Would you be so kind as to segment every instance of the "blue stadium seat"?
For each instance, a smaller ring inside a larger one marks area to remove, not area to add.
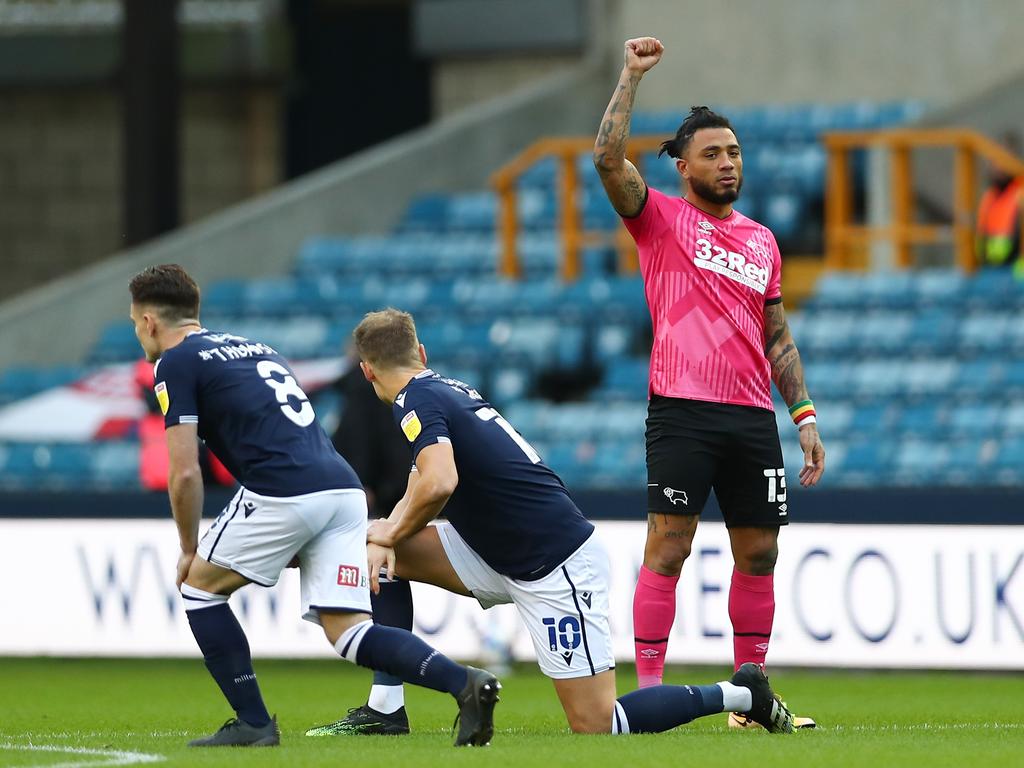
[[[982,402],[971,404],[964,404],[952,409],[949,415],[949,434],[954,437],[990,436],[999,432],[1005,411],[1003,407],[990,402]]]
[[[52,367],[13,367],[0,374],[0,405],[26,398],[53,388],[65,386],[81,379],[89,372],[87,367],[75,365],[61,365]]]
[[[843,483],[850,486],[869,486],[876,487],[883,484],[883,479],[888,473],[889,469],[888,464],[894,451],[888,440],[855,440],[847,443],[846,450],[842,465],[844,472]]]
[[[849,426],[850,436],[854,438],[873,437],[880,437],[893,426],[894,422],[899,418],[899,411],[885,401],[874,401],[861,404],[854,408]]]
[[[649,359],[621,359],[613,362],[607,369],[599,389],[595,391],[594,397],[599,400],[625,400],[640,401],[645,400],[647,396],[649,365]]]
[[[962,350],[969,352],[996,352],[1006,347],[1011,319],[1010,314],[1003,312],[990,310],[983,312],[975,312],[962,317],[959,324],[958,347]]]
[[[88,356],[88,361],[92,363],[108,363],[134,361],[141,358],[143,353],[131,322],[126,319],[114,323],[104,328],[99,339],[93,347]]]
[[[231,316],[242,315],[248,283],[240,280],[223,280],[211,284],[203,289],[201,295],[201,310],[204,315]]]
[[[927,401],[902,408],[897,413],[894,426],[896,431],[906,437],[912,437],[924,440],[935,439],[944,432],[947,415],[945,408],[937,402]]]
[[[900,443],[895,452],[893,471],[889,479],[899,485],[922,485],[928,483],[941,476],[943,470],[949,461],[950,449],[948,444],[912,438]]]
[[[991,464],[990,473],[995,482],[1001,485],[1016,486],[1024,481],[1024,437],[1014,437],[1001,442],[997,448]]]
[[[1010,403],[1009,407],[1004,412],[1001,426],[1007,437],[1024,437],[1024,402],[1020,401]]]
[[[443,230],[447,226],[448,196],[439,194],[422,196],[413,200],[408,207],[399,226],[400,231],[406,232]]]
[[[138,443],[126,441],[99,442],[92,446],[89,458],[89,466],[93,485],[102,488],[124,488],[137,487],[139,483],[138,467],[139,455]]]
[[[945,359],[909,360],[903,367],[901,385],[897,388],[907,396],[932,395],[949,391],[952,384],[957,374],[958,365],[956,361]],[[893,368],[897,367],[898,363],[893,363]]]
[[[915,274],[912,287],[915,304],[919,307],[930,306],[935,306],[941,309],[948,309],[960,303],[963,299],[965,279],[960,271],[948,269],[924,270]]]
[[[980,397],[993,397],[1000,396],[1003,392],[1005,380],[1005,364],[997,358],[982,358],[963,362],[959,365],[952,393],[958,399],[974,399]]]
[[[912,314],[911,328],[907,342],[908,351],[918,354],[936,356],[950,354],[955,347],[957,334],[959,327],[958,318],[949,311],[938,309],[926,309]]]

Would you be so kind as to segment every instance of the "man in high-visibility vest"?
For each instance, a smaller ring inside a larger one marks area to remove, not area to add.
[[[1021,250],[1021,214],[1024,207],[1024,178],[1015,177],[998,168],[993,168],[989,186],[983,194],[977,213],[976,256],[979,265],[983,267],[1011,268],[1015,277],[1024,281],[1024,254]],[[1019,155],[1019,142],[1015,135],[1007,135],[1004,140],[1006,147]]]

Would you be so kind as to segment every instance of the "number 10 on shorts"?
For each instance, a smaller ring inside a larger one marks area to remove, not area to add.
[[[762,471],[768,481],[767,494],[767,499],[769,503],[780,503],[785,502],[787,497],[785,473],[784,468],[773,469],[769,468]]]

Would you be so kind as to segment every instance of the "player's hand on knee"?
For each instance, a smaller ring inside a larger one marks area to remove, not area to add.
[[[179,556],[176,569],[176,586],[179,590],[187,577],[192,563],[196,555],[195,551],[190,553],[182,551]]]
[[[392,580],[395,576],[396,554],[394,548],[380,546],[372,543],[367,545],[367,561],[371,592],[378,595],[380,588],[379,582],[381,570],[385,571],[387,580]]]
[[[394,539],[393,532],[394,524],[386,520],[374,520],[369,525],[367,531],[367,542],[384,547],[392,547],[394,544]]]

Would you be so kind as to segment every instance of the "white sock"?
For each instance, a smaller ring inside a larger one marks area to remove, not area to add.
[[[343,658],[355,664],[358,650],[363,637],[373,625],[372,619],[367,619],[351,627],[343,633],[334,646],[339,655]]]
[[[372,684],[367,704],[371,708],[384,714],[391,714],[404,706],[404,685],[388,685]]]
[[[723,703],[724,707],[723,711],[744,713],[749,712],[752,707],[752,695],[750,689],[732,684],[733,683],[724,681],[717,684],[723,693]]]
[[[620,703],[616,701],[614,707],[610,733],[618,735],[630,733],[630,729],[628,719],[624,710]]]

